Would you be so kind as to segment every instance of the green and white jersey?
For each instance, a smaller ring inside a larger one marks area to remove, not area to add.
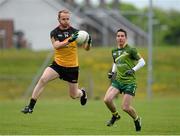
[[[117,69],[117,73],[116,78],[115,80],[122,83],[128,84],[135,83],[136,79],[135,77],[135,73],[129,76],[125,75],[125,72],[128,70],[132,69],[137,63],[137,62],[141,57],[139,53],[137,52],[136,48],[132,47],[131,47],[128,45],[127,45],[123,48],[117,48],[112,50],[112,55],[115,65],[116,63]]]

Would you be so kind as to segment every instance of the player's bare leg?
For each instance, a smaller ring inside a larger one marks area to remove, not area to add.
[[[45,85],[50,81],[55,79],[59,77],[58,73],[53,70],[52,68],[48,67],[44,70],[44,71],[41,77],[35,87],[33,91],[31,99],[29,105],[25,107],[22,111],[22,112],[26,114],[27,113],[32,113],[33,111],[33,109],[37,100],[41,94],[43,90]]]
[[[130,115],[134,120],[136,131],[140,131],[141,129],[141,118],[139,117],[138,116],[135,110],[131,105],[131,102],[133,98],[134,97],[128,94],[124,94],[123,97],[122,103],[122,107],[123,111],[124,111]]]
[[[119,116],[117,109],[116,111],[116,107],[114,103],[113,102],[114,98],[119,94],[119,90],[111,86],[110,86],[106,93],[104,98],[104,102],[108,108],[111,112],[112,114],[112,118],[107,122],[107,126],[112,126],[115,122],[116,121],[120,119],[120,114]]]
[[[69,86],[69,93],[71,98],[75,99],[76,98],[80,98],[80,101],[81,105],[85,105],[87,102],[87,95],[85,91],[85,89],[79,89],[78,87],[78,83],[72,83],[68,82]]]
[[[47,67],[44,72],[40,79],[39,80],[33,91],[32,96],[33,99],[37,100],[41,94],[45,86],[48,82],[53,80],[59,77],[59,74],[51,68],[49,67]]]

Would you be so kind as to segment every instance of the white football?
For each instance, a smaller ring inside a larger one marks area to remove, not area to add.
[[[89,35],[86,31],[82,30],[78,31],[78,36],[76,40],[76,41],[78,45],[82,45],[86,43],[88,41]]]

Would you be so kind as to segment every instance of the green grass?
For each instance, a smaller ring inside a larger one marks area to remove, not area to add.
[[[1,87],[0,94],[0,100],[7,99],[15,99],[21,97],[28,87],[31,82],[31,81],[37,72],[39,68],[45,59],[48,52],[47,51],[35,52],[28,50],[3,50],[1,51],[0,52],[0,89]]]
[[[88,95],[93,97],[89,101],[87,106],[80,106],[79,101],[69,99],[67,84],[63,81],[55,80],[47,85],[41,97],[38,101],[34,113],[31,115],[25,115],[19,112],[28,102],[29,99],[22,99],[23,95],[42,64],[48,53],[48,51],[40,51],[36,52],[27,50],[6,50],[0,51],[0,135],[41,135],[58,135],[62,134],[67,135],[86,135],[138,135],[173,135],[180,134],[179,116],[180,114],[179,98],[180,94],[180,64],[178,59],[179,57],[180,47],[172,47],[155,47],[153,50],[153,82],[152,86],[153,90],[153,96],[152,100],[146,100],[147,72],[147,65],[136,73],[138,85],[137,93],[134,101],[134,105],[139,114],[143,119],[143,129],[140,133],[135,132],[133,122],[126,113],[119,109],[122,118],[115,126],[110,128],[105,126],[106,121],[110,119],[111,115],[103,103],[102,99],[109,85],[109,81],[107,78],[107,72],[110,68],[112,63],[111,52],[111,48],[92,48],[92,51],[87,52],[82,49],[79,50],[80,71],[79,86],[84,86],[88,91]],[[139,51],[147,62],[147,48],[139,48]],[[115,101],[117,105],[120,109],[121,98]]]
[[[173,135],[180,134],[180,120],[179,116],[180,110],[180,106],[177,104],[180,103],[180,99],[153,99],[150,101],[143,99],[135,99],[134,106],[137,110],[139,114],[142,118],[142,132],[135,132],[133,121],[126,113],[119,109],[119,111],[122,117],[113,127],[106,127],[106,122],[111,116],[109,112],[106,108],[102,100],[90,100],[86,106],[80,106],[79,101],[77,100],[71,100],[70,98],[66,100],[62,100],[52,99],[54,100],[41,99],[37,104],[33,114],[27,115],[20,113],[20,109],[23,107],[25,102],[22,100],[15,100],[1,101],[0,106],[0,135],[145,135]],[[119,108],[121,98],[119,98],[115,101]]]
[[[0,52],[0,100],[15,99],[21,98],[26,91],[30,84],[33,78],[37,73],[44,60],[49,52],[47,51],[36,51],[38,52],[27,50],[5,50]],[[89,95],[92,95],[92,98],[102,98],[109,85],[109,81],[107,78],[107,72],[110,68],[112,63],[111,50],[110,48],[93,48],[88,52],[84,51],[84,49],[80,49],[79,52],[80,74],[79,79],[79,86],[84,87],[90,92]],[[154,95],[160,95],[164,97],[167,96],[180,96],[180,90],[179,92],[180,84],[180,68],[180,64],[178,60],[179,57],[180,47],[168,47],[164,46],[162,47],[155,47],[153,50],[153,82],[152,86]],[[60,81],[57,79],[46,86],[43,94],[43,98],[62,98],[67,96],[68,92],[66,91],[68,88],[64,81]],[[136,71],[137,76],[138,88],[137,90],[138,92],[136,96],[142,98],[146,97],[147,77],[147,64],[146,66],[137,72]],[[147,48],[138,48],[139,51],[145,59],[147,63]],[[51,63],[50,61],[48,65]]]

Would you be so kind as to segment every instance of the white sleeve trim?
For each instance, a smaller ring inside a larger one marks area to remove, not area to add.
[[[116,64],[114,63],[113,62],[112,71],[113,72],[115,73],[116,71]]]
[[[138,70],[145,65],[145,62],[143,58],[142,58],[138,60],[138,62],[135,67],[131,68],[135,71],[137,71]]]

